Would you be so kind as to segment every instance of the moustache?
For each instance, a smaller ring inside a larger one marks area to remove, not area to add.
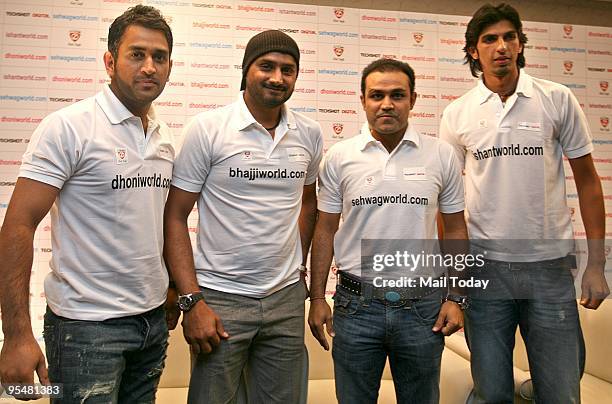
[[[136,80],[136,82],[142,82],[153,83],[157,85],[161,84],[160,83],[160,81],[156,79],[147,77],[137,77]]]
[[[398,116],[396,113],[390,112],[384,112],[376,115],[376,118],[385,117],[389,117],[396,118],[397,120]]]
[[[263,86],[265,88],[278,91],[285,91],[287,90],[287,86],[281,85],[280,86],[267,84],[264,83]]]

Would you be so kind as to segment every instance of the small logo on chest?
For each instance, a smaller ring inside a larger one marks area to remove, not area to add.
[[[120,164],[127,164],[128,162],[128,158],[127,149],[125,148],[115,148],[115,163],[119,165]]]

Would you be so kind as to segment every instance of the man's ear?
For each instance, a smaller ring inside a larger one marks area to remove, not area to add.
[[[474,47],[470,47],[472,48],[468,48],[468,51],[471,57],[476,60],[479,59],[479,55],[477,49]]]
[[[412,110],[416,102],[417,97],[417,93],[416,92],[412,92],[411,95],[411,103],[410,110]]]
[[[114,74],[115,68],[115,61],[113,56],[110,51],[106,51],[103,58],[106,71],[109,77],[112,78]]]
[[[365,111],[365,97],[362,93],[360,96],[360,100],[362,105],[362,107]]]

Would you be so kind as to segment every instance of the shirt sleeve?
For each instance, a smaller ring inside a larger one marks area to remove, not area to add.
[[[315,138],[314,145],[313,156],[307,169],[307,174],[305,182],[305,185],[311,185],[316,181],[323,156],[323,138],[321,128],[319,124],[317,123],[315,128],[313,129],[315,133]]]
[[[450,121],[450,116],[451,114],[447,108],[443,113],[440,124],[439,138],[444,141],[451,145],[454,151],[457,158],[457,163],[462,171],[465,166],[465,158],[466,150],[464,146],[460,143],[456,132],[452,128]]]
[[[464,190],[462,172],[457,158],[449,145],[442,143],[440,147],[441,160],[443,165],[442,189],[439,196],[439,209],[441,213],[447,214],[456,213],[464,210],[465,206],[464,199]]]
[[[342,213],[342,202],[343,202],[338,173],[339,168],[337,165],[338,160],[335,155],[333,146],[326,154],[323,159],[319,175],[319,184],[318,207],[319,210],[327,213]]]
[[[188,192],[197,193],[201,192],[211,168],[211,151],[209,135],[197,116],[190,121],[182,133],[182,139],[179,152],[175,161],[173,174],[172,185]]]
[[[561,106],[560,111],[561,114],[559,128],[559,140],[564,154],[570,159],[578,158],[593,152],[592,137],[586,118],[578,101],[572,92],[568,89],[563,88],[564,101],[555,105]]]
[[[61,189],[66,181],[72,176],[76,169],[82,150],[82,144],[76,133],[72,129],[70,124],[58,112],[46,117],[37,128],[32,135],[26,151],[23,156],[19,173],[19,177],[29,178]]]

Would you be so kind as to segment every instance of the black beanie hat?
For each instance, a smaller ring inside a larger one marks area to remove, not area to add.
[[[295,60],[299,73],[299,68],[300,52],[297,43],[288,35],[278,30],[268,30],[259,33],[251,38],[247,44],[244,55],[242,65],[242,80],[240,90],[244,90],[246,86],[246,76],[248,69],[255,59],[269,52],[278,52],[291,55]]]

